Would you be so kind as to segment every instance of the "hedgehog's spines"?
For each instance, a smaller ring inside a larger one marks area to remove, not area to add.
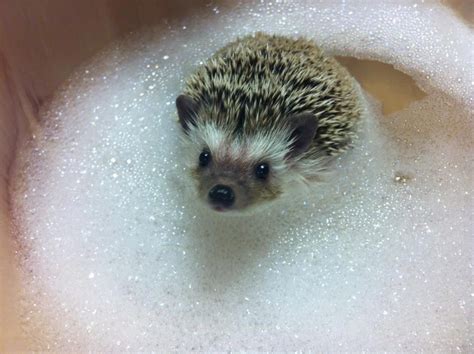
[[[318,130],[311,146],[301,159],[306,159],[305,166],[315,165],[313,162],[326,160],[347,150],[354,136],[355,126],[360,115],[357,93],[353,81],[345,70],[333,59],[325,56],[321,50],[312,42],[302,38],[294,39],[257,33],[254,35],[241,38],[227,45],[220,50],[188,79],[184,92],[198,102],[200,119],[209,121],[225,129],[236,137],[252,135],[286,127],[290,116],[304,112],[311,112],[318,120]]]

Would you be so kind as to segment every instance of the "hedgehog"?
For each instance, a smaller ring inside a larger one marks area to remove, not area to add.
[[[356,82],[334,58],[326,55],[314,42],[305,38],[292,38],[285,36],[257,33],[237,39],[223,47],[197,69],[185,82],[183,91],[176,99],[177,114],[183,135],[183,152],[187,167],[197,187],[198,198],[215,211],[236,213],[253,210],[291,192],[295,185],[322,181],[321,176],[330,169],[333,161],[352,146],[361,114],[361,105]]]

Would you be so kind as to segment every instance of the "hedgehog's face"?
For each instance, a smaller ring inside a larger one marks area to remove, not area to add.
[[[275,199],[281,194],[281,186],[274,172],[274,167],[271,161],[254,159],[248,156],[246,148],[239,143],[232,144],[224,139],[219,145],[215,145],[203,143],[201,152],[197,153],[197,149],[191,149],[195,152],[190,159],[192,177],[197,183],[198,194],[201,200],[217,211],[243,211]]]
[[[296,124],[264,131],[259,131],[249,136],[237,135],[226,127],[219,126],[211,119],[198,119],[195,105],[188,96],[180,96],[177,100],[177,105],[180,121],[185,132],[185,158],[197,187],[199,198],[214,210],[222,212],[250,210],[276,199],[281,195],[289,181],[298,178],[299,174],[296,170],[297,163],[310,144],[315,134],[316,128],[316,121],[311,114],[304,113],[291,120]]]

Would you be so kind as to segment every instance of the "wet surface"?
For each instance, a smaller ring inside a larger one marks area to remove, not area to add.
[[[366,60],[361,61],[349,58],[341,60],[345,65],[349,67],[354,76],[359,79],[363,87],[376,98],[382,102],[384,113],[387,114],[393,113],[405,108],[412,102],[422,99],[425,95],[410,77],[394,69],[390,65]],[[397,170],[393,177],[393,181],[397,184],[406,185],[416,180],[412,174],[405,170]],[[8,263],[2,269],[8,269]],[[2,247],[3,253],[8,248]],[[15,336],[15,334],[9,334],[9,336]],[[3,260],[8,259],[2,257]]]

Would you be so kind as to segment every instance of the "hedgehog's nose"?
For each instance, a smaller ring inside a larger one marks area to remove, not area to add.
[[[235,195],[233,190],[229,186],[223,185],[215,185],[209,192],[209,199],[213,205],[221,207],[230,207],[234,203],[235,199]]]

